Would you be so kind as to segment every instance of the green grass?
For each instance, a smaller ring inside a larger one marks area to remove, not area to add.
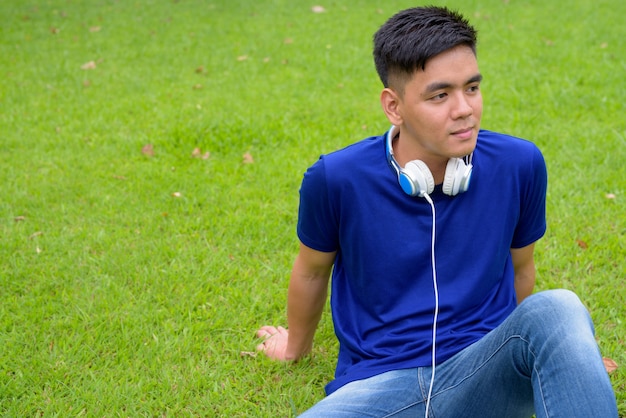
[[[332,377],[336,347],[329,315],[323,317],[312,358],[292,366],[240,354],[255,349],[254,329],[266,323],[284,323],[287,279],[298,244],[294,233],[301,173],[320,155],[386,129],[388,124],[378,104],[379,85],[371,58],[371,35],[388,16],[414,2],[332,1],[323,3],[326,13],[312,13],[313,3],[297,1],[104,0],[4,1],[0,5],[0,138],[0,414],[7,416],[290,416],[323,397],[323,385]],[[479,53],[485,102],[483,127],[529,138],[543,149],[550,173],[548,234],[537,246],[538,289],[564,287],[577,291],[592,312],[602,353],[622,365],[612,376],[621,415],[626,417],[625,288],[626,209],[625,26],[626,3],[618,0],[557,2],[453,1],[446,3],[467,14],[480,31]],[[195,147],[211,154],[207,159],[191,157]],[[151,157],[140,152],[147,143],[155,148]],[[95,69],[80,69],[93,60]],[[254,163],[243,163],[246,152]]]

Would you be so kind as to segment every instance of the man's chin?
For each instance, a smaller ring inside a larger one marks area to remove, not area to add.
[[[476,139],[474,139],[469,141],[462,146],[458,148],[458,150],[453,156],[457,158],[462,158],[469,155],[474,152],[474,151],[476,147]]]

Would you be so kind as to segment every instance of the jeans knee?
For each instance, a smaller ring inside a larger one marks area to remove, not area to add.
[[[560,328],[564,327],[581,328],[590,328],[593,334],[593,325],[589,314],[586,308],[580,299],[574,292],[564,289],[557,289],[538,292],[525,300],[526,307],[531,315],[541,322],[546,327]],[[519,306],[522,308],[524,304]]]

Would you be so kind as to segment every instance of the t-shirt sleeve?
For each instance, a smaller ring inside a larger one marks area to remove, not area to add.
[[[512,248],[521,248],[531,244],[539,239],[545,234],[546,228],[546,204],[547,182],[547,171],[545,161],[539,149],[533,145],[532,157],[527,176],[521,191],[522,193],[520,205],[520,216],[512,242]]]
[[[314,165],[310,167],[304,175],[300,190],[300,198],[297,227],[297,236],[303,244],[318,251],[329,252],[338,250],[338,219],[332,208],[327,180],[325,159],[323,155]]]

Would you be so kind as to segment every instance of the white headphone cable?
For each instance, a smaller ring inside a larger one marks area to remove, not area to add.
[[[427,200],[431,207],[432,211],[431,256],[432,274],[434,291],[435,303],[432,332],[432,345],[431,362],[432,368],[430,383],[427,398],[425,412],[425,418],[428,418],[431,399],[435,376],[436,358],[436,336],[437,324],[439,309],[439,300],[437,278],[435,258],[435,244],[436,222],[435,207],[433,202],[429,195],[425,193],[423,197]]]

